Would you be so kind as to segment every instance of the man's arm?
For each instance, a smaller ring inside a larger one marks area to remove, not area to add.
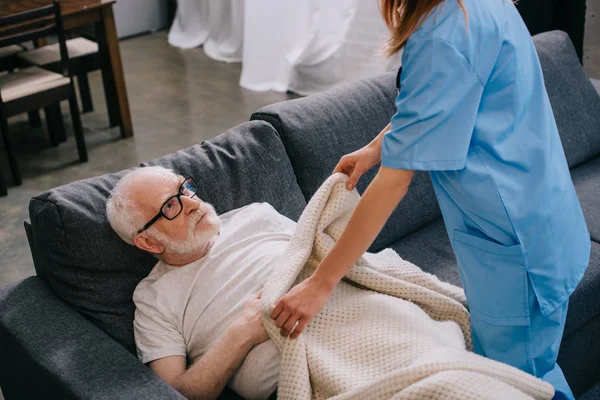
[[[245,332],[241,332],[236,326],[232,326],[213,344],[202,358],[186,371],[186,358],[182,356],[170,356],[150,362],[149,367],[160,377],[189,399],[216,399],[254,345]]]
[[[190,368],[186,370],[186,356],[170,356],[155,360],[148,364],[152,371],[189,399],[216,399],[222,391],[249,352],[254,346],[264,342],[269,338],[263,325],[259,307],[261,294],[257,294],[248,301],[242,315],[236,319],[220,338],[210,346],[209,350]]]

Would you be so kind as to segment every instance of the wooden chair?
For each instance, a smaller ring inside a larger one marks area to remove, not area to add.
[[[0,17],[0,29],[6,36],[0,37],[0,47],[8,46],[55,34],[58,38],[61,57],[61,73],[56,73],[36,67],[24,68],[11,73],[0,75],[0,127],[13,179],[15,185],[21,185],[21,179],[16,158],[11,147],[8,121],[9,117],[38,109],[42,107],[54,106],[61,101],[68,100],[79,158],[80,162],[86,162],[88,158],[80,115],[74,88],[67,49],[62,16],[58,0],[53,0],[52,4],[21,13]],[[6,189],[0,178],[0,195],[6,195]],[[25,30],[22,26],[32,24],[35,19],[35,26]]]
[[[21,52],[22,52],[26,49],[21,46],[17,45],[10,45],[12,46],[0,47],[0,72],[5,71],[11,71],[15,69],[17,65],[16,55]]]
[[[67,50],[69,54],[71,71],[73,75],[77,77],[79,92],[83,113],[89,112],[93,111],[93,103],[89,86],[88,73],[97,70],[101,68],[98,46],[97,43],[82,37],[66,40]],[[20,65],[41,67],[56,72],[60,71],[60,51],[58,43],[55,43],[30,50],[19,54]]]
[[[62,118],[62,113],[58,104],[49,107],[45,107],[46,120],[50,137],[51,146],[57,146],[61,142],[66,140]],[[5,71],[12,72],[21,66],[22,61],[17,58],[17,54],[27,51],[27,47],[23,45],[12,45],[0,48],[0,73]],[[38,110],[33,110],[28,113],[28,118],[30,127],[35,128],[40,127],[42,123]]]
[[[55,105],[44,107],[48,131],[50,134],[50,142],[52,146],[58,146],[60,142],[66,141],[66,137],[62,118],[62,114],[59,103]],[[17,58],[17,54],[27,51],[27,47],[23,45],[12,45],[0,48],[0,73],[5,71],[12,72],[21,66],[22,61]],[[29,126],[33,128],[41,127],[42,122],[38,110],[33,110],[28,113]]]
[[[94,109],[88,77],[88,73],[98,70],[102,71],[106,104],[110,127],[118,126],[120,122],[118,112],[115,106],[117,102],[116,95],[108,83],[106,69],[111,66],[101,62],[98,43],[82,37],[77,37],[66,41],[67,48],[69,55],[71,73],[77,77],[82,113],[92,112]],[[17,57],[20,66],[36,66],[56,72],[60,72],[60,50],[57,42],[56,44],[47,45],[19,53]],[[51,134],[52,145],[57,145],[58,141],[65,141],[64,131],[59,122],[54,126],[49,125],[53,121],[58,121],[55,114],[46,109],[46,118],[49,122],[48,130],[57,134]],[[40,119],[38,112],[30,112],[30,123]]]

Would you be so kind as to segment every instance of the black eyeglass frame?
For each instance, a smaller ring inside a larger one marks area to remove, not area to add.
[[[176,218],[180,215],[183,210],[183,205],[180,198],[182,196],[188,196],[183,192],[186,182],[192,182],[196,189],[192,195],[187,197],[192,198],[196,196],[198,187],[196,183],[192,177],[186,177],[180,186],[177,194],[172,196],[165,200],[161,206],[158,213],[147,223],[139,230],[137,231],[136,235],[146,230],[159,219],[162,217],[166,218],[168,220],[172,220]],[[180,206],[179,212],[174,216],[170,219],[163,211],[163,209],[166,204],[174,198],[176,198]]]

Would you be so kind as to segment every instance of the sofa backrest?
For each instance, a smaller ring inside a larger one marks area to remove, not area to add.
[[[547,91],[552,107],[569,167],[573,168],[599,155],[600,151],[600,97],[581,66],[574,48],[567,34],[561,31],[553,31],[534,36],[534,40],[542,68]]]
[[[279,132],[297,177],[298,183],[308,201],[333,170],[341,157],[366,145],[388,124],[395,111],[396,83],[395,85],[396,72],[391,72],[381,76],[343,85],[320,94],[267,106],[252,115],[252,120],[264,120],[272,124]],[[406,197],[392,215],[370,250],[375,251],[385,247],[442,216],[427,172],[417,172]],[[357,186],[358,191],[362,194],[375,175],[378,168],[374,168],[361,178]]]
[[[308,200],[332,171],[340,157],[369,143],[389,122],[395,110],[395,71],[382,76],[344,85],[318,95],[287,101],[264,107],[252,115],[252,120],[264,120],[272,124],[280,134],[289,156],[304,196]],[[600,154],[600,99],[580,65],[574,49],[567,34],[558,31],[536,35],[534,39],[544,74],[547,90],[570,167],[576,166]],[[417,172],[407,196],[394,212],[370,250],[378,250],[425,226],[441,216],[428,173]],[[361,179],[357,188],[361,194],[376,174],[376,167]]]
[[[57,295],[75,308],[134,354],[135,350],[132,326],[134,310],[132,294],[139,281],[146,277],[156,262],[154,258],[124,243],[110,228],[105,215],[106,201],[112,188],[128,170],[79,181],[53,189],[33,198],[29,206],[34,259],[38,273],[53,288]],[[192,176],[198,182],[200,197],[214,205],[218,214],[254,202],[268,202],[284,215],[297,220],[306,204],[278,135],[269,124],[262,122],[248,122],[206,142],[146,163],[168,167],[185,176]]]

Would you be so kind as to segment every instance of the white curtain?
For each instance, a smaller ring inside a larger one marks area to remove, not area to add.
[[[251,90],[271,90],[282,91],[289,90],[306,95],[324,91],[341,82],[372,76],[399,67],[399,57],[389,59],[383,55],[384,45],[388,32],[379,12],[376,0],[312,0],[290,1],[266,0],[246,0],[245,4],[243,65],[240,85]]]
[[[257,91],[275,90],[283,92],[289,90],[306,95],[324,91],[341,82],[375,75],[399,67],[399,57],[389,60],[383,54],[384,45],[388,32],[378,10],[377,0],[179,0],[176,18],[169,34],[169,43],[182,48],[198,47],[203,44],[207,56],[220,61],[242,61],[241,87]]]
[[[287,55],[296,51],[307,38],[307,28],[310,24],[310,9],[306,0],[292,1],[264,0],[247,0],[244,15],[244,42],[242,71],[240,85],[245,88],[257,91],[273,90],[283,92],[289,89],[289,82],[291,74],[292,65]]]
[[[218,61],[231,62],[242,62],[243,34],[243,9],[244,5],[243,0],[178,0],[176,15],[168,36],[168,42],[173,46],[185,49],[195,48],[203,45],[206,55]]]

